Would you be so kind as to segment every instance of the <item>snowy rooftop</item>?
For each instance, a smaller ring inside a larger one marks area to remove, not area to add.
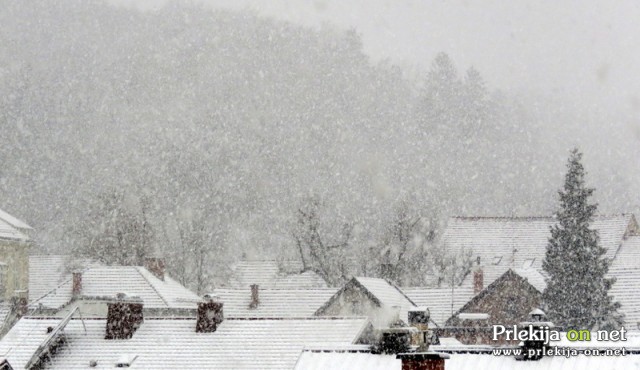
[[[71,279],[71,274],[66,267],[69,257],[65,255],[33,255],[29,257],[29,298],[31,301],[39,299],[56,288],[67,280]],[[87,260],[82,260],[81,265],[86,268],[101,266],[98,263]]]
[[[490,265],[501,266],[505,269],[510,268],[541,268],[541,264],[550,235],[550,227],[554,225],[556,221],[551,217],[534,217],[512,218],[488,217],[454,217],[449,219],[444,235],[444,243],[451,250],[472,249],[474,256],[480,256],[482,265]],[[592,224],[593,228],[599,231],[601,244],[607,251],[606,256],[610,258],[614,257],[626,233],[635,221],[632,214],[623,214],[612,216],[597,216]]]
[[[0,218],[0,238],[2,239],[21,240],[25,241],[29,239],[27,235],[17,229],[8,222]]]
[[[226,317],[252,317],[273,318],[296,317],[310,317],[326,302],[336,293],[337,288],[311,289],[290,290],[276,289],[259,289],[259,303],[256,308],[250,308],[251,298],[251,291],[248,287],[247,289],[217,289],[212,292],[219,297],[224,304],[224,313]]]
[[[416,304],[397,287],[383,279],[366,277],[356,277],[355,279],[368,291],[376,298],[380,301],[381,305],[385,308],[400,307],[400,318],[406,322],[408,317],[408,311],[412,308],[416,307]]]
[[[143,267],[137,266],[103,266],[90,268],[82,273],[82,297],[112,297],[121,292],[140,297],[143,301],[146,308],[195,308],[195,303],[201,298],[165,274],[164,281],[159,279]],[[58,309],[70,302],[72,298],[72,279],[67,279],[43,297],[32,302],[31,306],[35,307],[41,304],[47,308]]]
[[[1,209],[0,210],[0,220],[4,221],[13,227],[21,231],[28,231],[33,230],[31,226],[8,213]]]
[[[327,286],[323,279],[313,272],[309,271],[303,273],[299,273],[302,269],[301,263],[294,261],[286,261],[278,263],[276,260],[265,260],[261,261],[242,261],[236,264],[233,268],[233,277],[230,284],[234,288],[247,288],[253,284],[258,284],[261,288],[272,289],[301,289],[326,288]]]
[[[568,358],[563,356],[545,357],[538,361],[518,361],[512,356],[496,356],[489,354],[477,354],[453,353],[445,363],[445,370],[509,370],[516,369],[549,370],[586,369],[640,369],[640,355],[614,356],[588,356],[580,355]],[[354,370],[400,370],[402,366],[401,360],[397,359],[395,355],[378,355],[367,353],[343,352],[315,352],[305,351],[300,357],[296,369],[312,370],[317,369]]]
[[[453,291],[451,287],[436,288],[414,287],[405,287],[401,289],[417,306],[424,306],[428,308],[433,321],[439,326],[443,326],[447,320],[474,296],[472,287],[466,286],[455,286]]]
[[[90,361],[95,361],[98,369],[114,368],[117,360],[124,356],[134,359],[131,368],[141,369],[293,369],[305,345],[321,344],[340,347],[355,343],[369,322],[365,318],[335,319],[315,319],[254,320],[238,320],[228,319],[222,322],[215,333],[195,333],[195,319],[146,319],[130,340],[104,340],[106,320],[84,320],[86,332],[80,319],[72,319],[64,330],[68,344],[55,354],[48,368],[57,369],[88,369]],[[0,342],[0,356],[6,357],[14,369],[23,368],[47,335],[47,327],[55,327],[61,319],[46,319],[26,318],[19,321]]]

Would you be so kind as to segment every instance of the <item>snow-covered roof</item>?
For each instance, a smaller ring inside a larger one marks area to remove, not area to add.
[[[29,257],[29,297],[30,301],[37,300],[53,290],[63,283],[71,278],[71,274],[68,270],[66,265],[71,257],[64,255],[33,255]],[[93,267],[100,266],[99,263],[86,259],[79,262],[83,269]]]
[[[520,268],[529,267],[539,269],[543,260],[550,235],[550,227],[557,223],[553,217],[524,217],[520,218],[484,217],[451,217],[448,222],[443,238],[445,246],[450,250],[456,251],[464,249],[473,251],[473,256],[480,256],[482,265],[492,264],[500,257],[500,261],[495,266],[503,266],[505,271],[509,268]],[[628,214],[609,216],[596,216],[591,226],[599,232],[601,244],[607,251],[606,256],[610,258],[614,257],[628,229],[634,221],[633,215]]]
[[[496,356],[489,354],[451,354],[450,359],[446,360],[445,367],[448,370],[505,370],[509,369],[538,370],[596,369],[632,369],[640,367],[640,356],[636,355],[618,356],[590,356],[580,355],[573,357],[558,356],[550,357],[544,357],[538,361],[517,361],[514,356]]]
[[[453,353],[445,362],[445,369],[450,370],[510,370],[514,369],[545,370],[590,369],[635,369],[640,368],[640,355],[612,356],[590,356],[580,355],[573,357],[558,356],[552,357],[545,357],[538,361],[517,361],[514,356],[495,356],[491,354],[471,353]],[[367,370],[387,370],[400,370],[403,362],[394,355],[383,355],[367,353],[345,352],[303,352],[295,369],[310,369]]]
[[[328,369],[337,370],[355,370],[360,369],[365,370],[399,370],[402,368],[400,360],[396,359],[396,355],[374,355],[370,353],[344,352],[318,352],[304,351],[301,355],[295,367],[296,370],[324,370]]]
[[[387,308],[399,307],[400,311],[400,318],[406,322],[408,319],[408,311],[412,308],[416,307],[416,304],[410,300],[410,298],[397,287],[384,279],[367,277],[354,277],[364,288],[380,301],[381,305]]]
[[[256,308],[250,308],[251,296],[251,291],[248,287],[247,289],[217,289],[212,292],[224,303],[224,313],[226,317],[252,317],[273,318],[296,317],[310,317],[326,302],[336,293],[337,288],[311,289],[290,290],[276,289],[259,289],[259,303]]]
[[[308,271],[303,273],[299,273],[302,269],[302,264],[297,261],[286,261],[278,263],[276,260],[263,260],[259,261],[241,261],[232,267],[233,273],[230,283],[233,288],[248,288],[251,284],[256,284],[265,289],[300,289],[323,288],[327,287],[326,282],[314,272]]]
[[[141,369],[293,369],[305,345],[323,344],[327,346],[343,346],[355,343],[369,322],[364,318],[334,319],[321,319],[237,320],[227,319],[222,322],[214,333],[195,333],[195,319],[145,319],[131,339],[123,340],[104,340],[106,323],[104,319],[88,320],[72,319],[64,330],[67,341],[64,347],[55,354],[47,367],[53,369],[88,369],[90,361],[95,361],[98,369],[114,368],[117,360],[124,356],[135,358],[130,368]],[[23,368],[47,334],[47,327],[55,327],[61,319],[22,318],[0,342],[0,355],[6,357],[14,369]]]
[[[615,257],[610,268],[614,269],[635,268],[640,268],[640,236],[633,235],[624,240]]]
[[[451,287],[436,288],[418,287],[403,287],[402,290],[417,306],[424,306],[428,308],[433,321],[439,326],[443,326],[447,320],[474,296],[473,289],[471,286],[455,286],[453,291]]]
[[[143,300],[145,308],[194,308],[195,303],[200,299],[197,295],[186,288],[165,274],[164,280],[159,279],[143,267],[137,266],[102,266],[86,269],[82,274],[82,297],[112,297],[119,293],[125,292],[130,295],[137,296]],[[70,302],[72,298],[72,282],[70,278],[42,297],[32,302],[31,306],[36,307],[41,304],[44,308],[58,309]]]
[[[9,223],[1,219],[0,220],[0,239],[4,239],[17,240],[24,241],[29,240],[29,237],[25,234],[21,232],[16,228]]]
[[[8,213],[1,209],[0,210],[0,220],[4,221],[13,227],[23,232],[27,232],[34,229],[31,226]]]

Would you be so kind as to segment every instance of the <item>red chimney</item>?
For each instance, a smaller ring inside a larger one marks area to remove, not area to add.
[[[259,299],[259,285],[255,284],[253,284],[249,287],[251,287],[251,301],[249,307],[253,309],[257,308],[260,302]]]
[[[218,326],[223,320],[223,303],[217,301],[211,296],[205,294],[204,301],[198,303],[196,327],[196,333],[211,333],[216,331]]]
[[[405,353],[399,354],[395,357],[402,360],[402,370],[445,370],[445,360],[450,358],[448,354],[433,352],[419,352],[415,353]]]
[[[72,277],[72,296],[73,298],[77,298],[81,295],[82,291],[82,273],[80,272],[73,272]]]
[[[150,258],[145,258],[144,267],[159,279],[164,281],[165,267],[165,263],[163,258],[149,257]]]
[[[118,293],[115,301],[108,303],[108,308],[105,339],[130,339],[143,322],[143,303],[141,299],[137,297],[128,297],[123,293]]]

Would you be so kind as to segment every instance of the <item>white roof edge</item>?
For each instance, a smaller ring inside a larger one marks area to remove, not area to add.
[[[0,218],[12,226],[19,229],[24,229],[33,230],[33,228],[29,225],[23,221],[11,215],[5,211],[1,209],[0,210]]]

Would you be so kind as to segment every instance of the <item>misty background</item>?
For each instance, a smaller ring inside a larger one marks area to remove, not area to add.
[[[451,215],[510,216],[549,215],[555,211],[569,150],[576,145],[583,151],[588,185],[595,187],[600,213],[640,212],[640,78],[639,25],[640,8],[635,2],[503,4],[499,2],[389,2],[275,1],[267,5],[257,1],[149,2],[133,4],[129,1],[34,1],[0,0],[0,157],[0,192],[3,208],[36,228],[34,253],[68,253],[93,242],[115,216],[110,210],[120,207],[141,221],[149,254],[162,255],[184,265],[192,240],[198,240],[201,260],[212,266],[236,259],[294,256],[298,210],[316,204],[327,239],[342,240],[345,224],[350,226],[349,241],[354,270],[366,270],[363,252],[387,243],[388,231],[400,209],[419,218],[435,239]]]

